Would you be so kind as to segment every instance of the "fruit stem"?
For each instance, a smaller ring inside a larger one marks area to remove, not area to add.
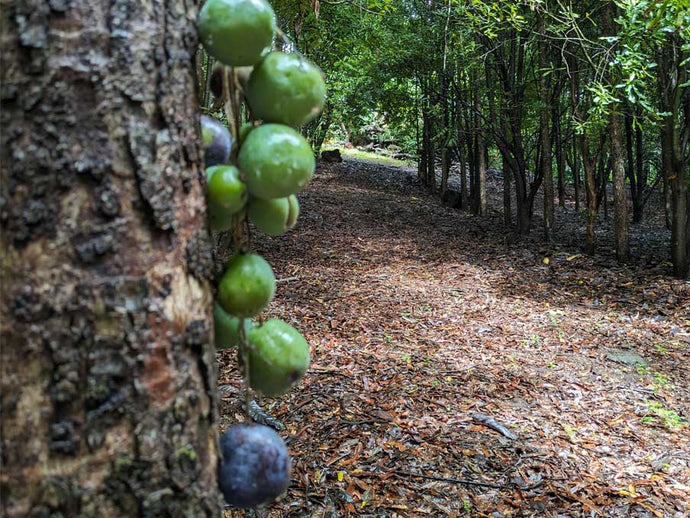
[[[241,111],[240,94],[241,90],[235,69],[231,67],[223,66],[222,84],[223,92],[223,98],[225,102],[225,109],[229,130],[235,143],[239,142],[239,132],[241,125]],[[237,155],[239,146],[233,146],[231,161],[234,163]]]
[[[238,130],[237,126],[235,124],[234,110],[233,104],[231,99],[229,75],[231,68],[223,65],[222,82],[222,94],[225,104],[225,109],[229,130],[235,142],[237,142]]]
[[[251,404],[252,400],[249,375],[250,369],[248,349],[248,343],[246,335],[245,323],[246,319],[242,318],[239,325],[239,344],[240,352],[244,369],[244,377],[245,409],[246,419],[248,422],[252,422],[251,411]]]
[[[233,246],[236,253],[244,253],[242,238],[242,228],[243,224],[246,220],[246,217],[244,211],[241,212],[233,216]]]

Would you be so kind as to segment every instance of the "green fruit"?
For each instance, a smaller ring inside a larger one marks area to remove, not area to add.
[[[209,202],[216,207],[221,208],[228,214],[233,214],[239,212],[244,206],[248,198],[247,185],[240,180],[240,172],[235,166],[227,165],[221,165],[208,168],[206,172],[207,176],[207,182],[206,191]]]
[[[309,346],[301,334],[293,327],[281,320],[272,319],[267,321],[263,325],[250,330],[247,336],[249,344],[248,352],[249,356],[249,379],[251,387],[255,390],[267,396],[278,396],[287,392],[291,386],[303,376],[310,363],[310,353]]]
[[[240,340],[240,335],[239,331],[241,322],[244,321],[245,331],[245,335],[254,327],[254,323],[248,319],[240,319],[229,315],[218,303],[214,303],[214,332],[215,344],[217,349],[224,349],[237,346]]]
[[[238,160],[239,167],[245,175],[250,194],[263,199],[283,198],[298,192],[304,188],[313,175],[315,164],[314,155],[307,141],[295,130],[287,126],[276,124],[265,124],[252,130],[246,137],[239,151]]]
[[[211,230],[215,232],[227,231],[233,228],[235,220],[235,214],[228,214],[222,207],[218,207],[212,203],[208,202],[208,216]]]
[[[323,108],[326,92],[326,87],[321,71],[310,61],[296,54],[288,54],[281,52],[271,52],[256,66],[250,77],[245,93],[248,101],[255,115],[264,121],[296,126],[306,123],[318,115]]]
[[[199,13],[198,26],[201,41],[208,53],[223,63],[232,67],[253,65],[259,62],[264,53],[269,52],[276,29],[276,21],[273,9],[266,0],[207,0]]]
[[[249,123],[244,123],[240,128],[239,132],[238,139],[240,143],[244,142],[244,141],[249,134],[255,127],[253,124],[248,122]]]
[[[267,261],[257,254],[239,254],[231,258],[228,263],[227,268],[220,282],[218,292],[218,302],[228,314],[238,317],[253,317],[259,314],[271,301],[275,292],[275,277],[271,267]]]
[[[292,195],[288,197],[269,200],[264,200],[257,198],[252,199],[248,207],[248,216],[258,229],[267,234],[273,236],[279,235],[293,228],[296,223],[299,212],[299,203],[296,196]]]
[[[209,187],[217,172],[227,169],[231,167],[236,171],[238,170],[231,166],[214,166],[206,169],[208,202],[208,213],[210,225],[213,231],[223,231],[231,229],[234,224],[236,214],[242,210],[247,198],[246,185],[241,182],[242,187],[237,186],[234,180],[233,173],[228,174],[221,174],[218,180],[213,182],[219,186],[213,188],[214,197],[210,197]],[[224,204],[220,193],[229,191],[229,193],[237,195],[237,191],[243,189],[245,193],[239,196],[245,200],[238,210],[236,196],[232,196]],[[217,203],[216,198],[221,199],[221,201]],[[230,186],[226,185],[228,182]],[[231,187],[235,185],[234,189]]]

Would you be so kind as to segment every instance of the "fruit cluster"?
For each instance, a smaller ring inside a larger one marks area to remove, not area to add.
[[[324,106],[325,84],[320,69],[302,56],[271,50],[277,30],[274,11],[265,0],[207,0],[199,13],[199,34],[206,51],[223,65],[213,73],[211,84],[212,94],[225,100],[233,134],[218,120],[204,115],[201,119],[206,165],[206,192],[211,229],[215,231],[234,230],[238,253],[230,259],[218,286],[214,315],[216,345],[220,348],[237,347],[246,387],[268,396],[282,395],[303,376],[310,362],[309,346],[300,333],[284,321],[272,319],[259,323],[253,321],[268,305],[274,296],[276,281],[270,264],[258,254],[244,252],[238,237],[247,218],[262,232],[272,236],[280,235],[295,226],[299,213],[299,204],[295,195],[306,186],[314,173],[315,161],[310,145],[295,128],[316,117]],[[227,501],[237,507],[250,507],[273,500],[285,490],[289,482],[291,461],[282,439],[266,426],[241,424],[230,428],[221,439],[222,458],[218,471],[219,485]],[[237,101],[241,94],[254,119],[240,128]]]

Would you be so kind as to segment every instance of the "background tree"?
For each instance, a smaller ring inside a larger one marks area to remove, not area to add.
[[[2,515],[7,516],[148,516],[152,517],[219,516],[221,507],[216,482],[217,450],[214,350],[210,337],[211,297],[208,281],[212,268],[201,177],[200,140],[193,58],[197,45],[194,2],[142,2],[90,0],[81,2],[4,2],[2,12],[2,281],[0,377],[2,381]]]

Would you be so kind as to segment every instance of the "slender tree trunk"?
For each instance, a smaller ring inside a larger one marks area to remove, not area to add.
[[[475,106],[475,123],[476,163],[476,193],[474,208],[475,215],[485,215],[487,202],[486,193],[486,180],[487,168],[486,149],[480,115],[482,108],[479,86],[477,81],[477,89],[475,93],[474,108]]]
[[[544,238],[549,242],[552,238],[554,223],[554,196],[552,162],[552,153],[551,130],[549,126],[550,113],[551,109],[547,101],[549,97],[549,89],[546,74],[548,66],[548,60],[546,43],[541,36],[538,43],[539,65],[539,95],[542,104],[540,108],[540,136],[541,158],[540,162],[541,174],[544,188],[543,203],[544,225]],[[542,14],[539,14],[538,31],[542,36],[545,32]]]
[[[433,125],[430,120],[428,128],[428,141],[427,164],[426,179],[427,177],[427,186],[430,192],[436,192],[436,172],[435,168],[436,156],[436,152],[434,144],[434,140],[435,136],[433,132]]]
[[[504,221],[505,225],[510,226],[512,223],[511,194],[511,175],[513,174],[509,163],[503,155],[502,160],[503,182],[503,193]]]
[[[636,157],[635,161],[636,173],[636,185],[637,195],[633,202],[633,223],[638,223],[643,221],[644,215],[644,209],[648,196],[648,185],[647,170],[644,165],[643,154],[643,134],[639,123],[635,129],[635,153]]]
[[[561,123],[561,116],[559,106],[558,104],[553,110],[552,115],[552,123],[554,139],[554,147],[556,155],[558,190],[558,203],[561,208],[565,208],[565,155],[566,153],[563,148],[563,137]]]
[[[429,127],[427,111],[424,106],[422,109],[422,116],[423,120],[422,125],[422,148],[419,159],[418,172],[418,176],[423,185],[428,186],[428,177],[427,173],[428,169],[429,139]]]
[[[572,172],[574,185],[575,207],[576,213],[579,213],[580,209],[580,201],[581,197],[580,192],[581,184],[579,172],[580,158],[580,154],[578,150],[577,140],[578,141],[577,135],[573,134],[572,149],[573,156],[572,167]]]
[[[688,146],[690,141],[690,122],[681,123],[681,109],[687,108],[686,116],[690,114],[690,101],[683,99],[683,85],[687,82],[689,74],[684,62],[688,57],[688,53],[682,51],[682,46],[676,35],[669,35],[660,56],[659,73],[661,89],[661,108],[666,114],[663,120],[661,141],[663,174],[669,187],[671,230],[671,253],[674,275],[683,279],[690,278],[690,228],[690,203],[688,199],[688,179],[690,168],[686,159]],[[687,102],[687,106],[682,105]]]
[[[2,461],[0,514],[9,518],[32,516],[73,517],[220,517],[221,507],[216,481],[217,449],[214,348],[211,336],[211,246],[207,228],[194,66],[196,6],[181,0],[138,2],[87,0],[75,2],[2,2],[3,91],[1,116],[2,260],[1,339],[0,358]]]
[[[586,253],[590,254],[594,254],[596,247],[596,237],[594,232],[597,212],[595,177],[595,168],[594,161],[590,154],[588,142],[585,135],[580,136],[582,159],[585,175],[586,202],[587,208],[587,223],[586,246]]]
[[[619,114],[611,114],[610,129],[612,164],[614,211],[614,224],[615,246],[616,259],[620,262],[626,262],[629,258],[629,235],[627,205],[627,196],[625,184],[625,157],[623,149],[623,140],[621,118]]]
[[[636,172],[634,159],[633,128],[633,119],[632,114],[628,111],[625,115],[624,119],[625,123],[626,155],[626,176],[628,179],[630,187],[631,198],[633,209],[633,217],[632,222],[636,223],[640,222],[635,219],[636,210],[635,209],[638,205],[643,194],[642,189],[638,190]],[[633,107],[628,106],[628,110]]]
[[[450,154],[448,146],[444,146],[442,150],[441,163],[441,167],[442,173],[440,189],[441,196],[446,193],[451,163]]]
[[[458,160],[460,171],[460,206],[464,211],[467,206],[467,165],[465,149],[466,135],[465,127],[463,124],[463,108],[461,100],[463,92],[462,87],[462,78],[460,74],[462,69],[461,63],[458,59],[457,72],[458,89],[456,109],[457,139]]]
[[[473,126],[471,112],[467,112],[466,119],[466,123],[465,127],[467,130],[465,134],[465,138],[467,153],[469,181],[468,198],[468,204],[474,211],[475,198],[476,194],[477,162],[473,134],[472,136]]]
[[[457,116],[458,126],[457,141],[458,159],[460,171],[460,207],[464,210],[467,206],[467,165],[465,149],[465,140],[462,128],[462,112],[460,109]]]

